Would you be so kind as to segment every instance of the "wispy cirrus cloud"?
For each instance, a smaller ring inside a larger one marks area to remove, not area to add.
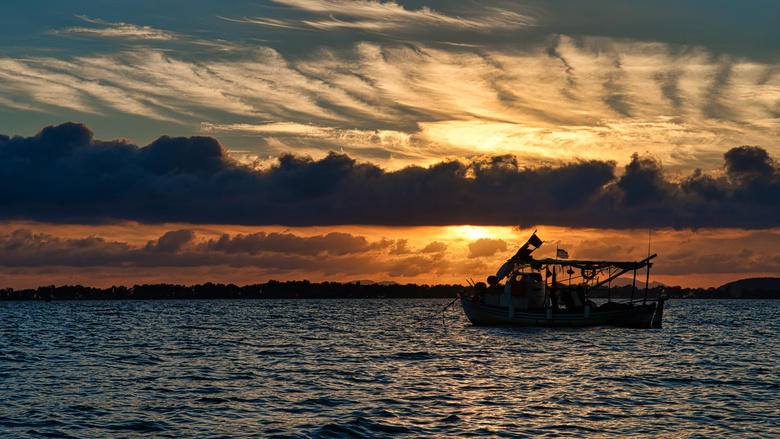
[[[309,124],[303,124],[291,122],[285,122],[262,124],[219,124],[204,122],[200,126],[201,132],[208,133],[239,132],[263,134],[275,134],[318,137],[327,136],[333,132],[333,128],[316,126]]]
[[[152,97],[138,93],[133,88],[133,82],[131,78],[119,84],[104,80],[111,74],[109,69],[101,71],[102,81],[90,76],[89,70],[93,70],[88,60],[84,66],[86,75],[81,75],[69,69],[77,64],[50,58],[35,58],[26,60],[0,59],[0,77],[13,85],[13,90],[4,89],[9,95],[7,101],[24,100],[26,109],[46,112],[56,107],[88,114],[101,114],[103,109],[112,109],[120,113],[138,115],[160,120],[175,121],[181,120],[175,115],[162,113],[160,106],[156,105]],[[148,90],[151,86],[142,82],[140,86]]]
[[[384,158],[389,154],[404,157],[416,157],[424,162],[430,161],[435,150],[422,153],[425,149],[422,140],[406,132],[390,130],[371,130],[345,129],[287,122],[260,124],[219,124],[204,122],[199,126],[202,133],[218,136],[222,134],[240,135],[270,139],[274,139],[269,147],[280,153],[295,149],[299,154],[319,155],[323,149],[361,151],[362,156]],[[236,155],[246,155],[247,161],[259,165],[264,161],[257,153],[230,151]],[[390,167],[404,167],[407,163],[404,159]],[[270,155],[265,164],[270,166],[277,158]]]
[[[309,13],[315,16],[321,16],[325,18],[294,18],[280,19],[264,17],[257,17],[228,20],[272,27],[299,28],[307,27],[322,30],[349,29],[379,32],[395,30],[413,30],[423,26],[457,30],[468,30],[480,32],[492,32],[499,30],[515,29],[533,26],[536,19],[528,15],[496,7],[487,7],[476,13],[471,11],[468,18],[450,15],[423,6],[418,9],[408,9],[395,2],[327,0],[273,0],[295,10]]]
[[[110,22],[100,19],[93,19],[83,15],[75,16],[93,26],[73,26],[49,31],[48,34],[57,36],[105,41],[109,45],[117,42],[144,47],[154,47],[179,50],[186,53],[193,54],[193,48],[203,47],[214,53],[223,53],[246,50],[246,45],[238,44],[221,39],[211,38],[201,38],[175,31],[156,28],[152,26],[121,22]]]
[[[82,15],[76,16],[86,22],[96,25],[98,27],[71,27],[54,30],[49,33],[56,35],[78,35],[105,38],[112,38],[132,40],[167,41],[176,40],[181,37],[178,33],[166,30],[156,29],[152,27],[120,22],[109,22],[98,19],[92,19]]]
[[[624,164],[633,151],[650,151],[670,165],[698,167],[717,164],[723,151],[740,144],[758,144],[777,154],[780,149],[774,140],[780,132],[780,67],[729,57],[714,58],[703,49],[680,51],[663,44],[561,36],[534,47],[515,51],[473,50],[359,43],[347,50],[322,49],[291,60],[269,47],[258,47],[249,58],[186,60],[160,50],[146,48],[107,55],[84,56],[65,61],[50,57],[0,58],[0,99],[10,107],[42,112],[56,112],[58,108],[94,115],[129,114],[198,127],[205,132],[254,134],[260,138],[252,143],[258,156],[293,150],[322,155],[333,148],[371,159],[394,156],[427,163],[443,156],[507,153],[533,160],[557,160],[565,147],[567,156],[586,159],[610,157]],[[231,149],[246,149],[247,140]]]

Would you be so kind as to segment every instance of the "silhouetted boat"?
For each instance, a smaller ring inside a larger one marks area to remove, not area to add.
[[[525,245],[499,269],[496,275],[488,277],[488,283],[479,282],[473,285],[473,295],[461,294],[461,304],[466,315],[473,325],[481,326],[492,325],[538,326],[545,327],[581,327],[607,325],[642,328],[661,328],[665,298],[648,299],[649,270],[656,253],[639,262],[597,261],[593,260],[569,260],[565,251],[559,250],[556,259],[533,259],[530,254],[543,243],[534,233]],[[630,300],[613,301],[609,295],[606,302],[598,306],[590,295],[598,288],[608,284],[618,277],[633,271],[633,281]],[[647,276],[643,297],[635,300],[637,270],[647,267]],[[568,285],[557,282],[558,273],[569,274]],[[571,280],[578,281],[572,286]]]

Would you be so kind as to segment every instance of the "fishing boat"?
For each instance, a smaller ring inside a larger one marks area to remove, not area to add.
[[[488,277],[487,283],[479,282],[472,285],[472,294],[461,294],[461,304],[465,314],[474,326],[501,325],[553,327],[582,327],[607,325],[638,328],[661,328],[665,297],[648,298],[649,271],[656,253],[640,261],[569,260],[566,252],[558,249],[555,258],[535,259],[530,254],[544,243],[535,232],[512,258],[502,265],[495,276]],[[628,273],[634,273],[630,299],[614,302],[610,296],[596,298],[597,294],[619,277]],[[646,269],[646,279],[643,298],[635,297],[637,271]],[[568,274],[568,284],[557,281],[561,274]]]

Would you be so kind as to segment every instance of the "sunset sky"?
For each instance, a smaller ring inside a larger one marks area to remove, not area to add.
[[[746,277],[780,276],[780,25],[780,4],[775,0],[720,1],[690,0],[339,1],[327,0],[228,1],[182,0],[146,1],[30,0],[3,5],[4,26],[0,27],[0,283],[0,288],[76,284],[101,287],[163,282],[190,284],[213,282],[248,284],[274,280],[349,281],[362,279],[429,284],[485,280],[535,231],[546,243],[533,255],[553,258],[557,246],[579,259],[639,260],[658,252],[652,279],[672,286],[713,287]]]

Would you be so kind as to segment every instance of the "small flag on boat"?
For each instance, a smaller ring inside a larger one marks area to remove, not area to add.
[[[568,252],[563,249],[557,249],[557,258],[560,259],[568,259],[568,256],[569,258]]]

